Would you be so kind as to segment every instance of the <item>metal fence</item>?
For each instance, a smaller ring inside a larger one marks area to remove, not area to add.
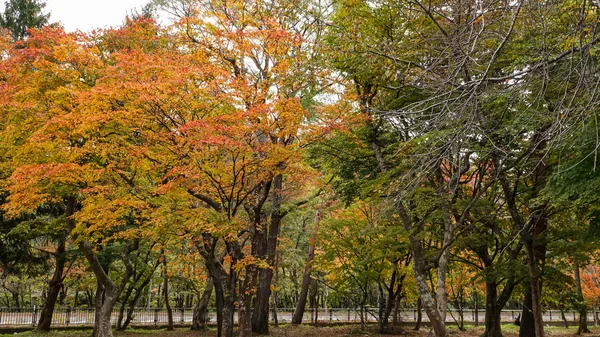
[[[352,323],[361,321],[361,310],[354,308],[307,308],[304,313],[303,322],[334,323]],[[93,325],[95,318],[94,308],[56,308],[52,320],[52,326],[89,326]],[[35,308],[0,308],[0,326],[36,326],[41,309]],[[168,321],[167,311],[163,308],[135,308],[131,325],[165,325]],[[173,313],[173,321],[177,324],[192,324],[193,308],[174,308]],[[483,323],[485,316],[485,310],[464,309],[463,314],[464,321],[470,323],[478,321]],[[294,308],[277,308],[276,313],[279,323],[286,323],[291,322]],[[415,322],[417,318],[417,309],[403,309],[398,311],[399,319],[403,322]],[[544,322],[559,322],[563,320],[560,310],[546,310],[544,314]],[[521,312],[520,310],[503,310],[501,316],[502,322],[513,322]],[[364,314],[364,319],[368,322],[376,322],[378,318],[378,308],[367,308]],[[578,320],[578,313],[574,311],[564,311],[565,317],[570,322]],[[450,310],[445,321],[450,322],[458,319],[460,313],[456,310]],[[216,313],[213,308],[208,315],[208,322],[216,322]],[[119,315],[118,310],[113,310],[111,321],[115,324]],[[588,321],[594,322],[594,312],[588,312]],[[428,322],[427,315],[423,312],[422,318],[423,322]],[[234,316],[234,320],[237,321],[237,312]]]

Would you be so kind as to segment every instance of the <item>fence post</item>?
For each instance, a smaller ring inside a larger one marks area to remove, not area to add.
[[[347,321],[350,322],[351,320],[350,314],[351,312],[349,306],[347,309],[347,317],[348,317]]]
[[[181,308],[181,323],[184,323],[184,317],[185,311],[184,313],[185,309],[183,308]]]
[[[330,323],[332,322],[333,318],[333,309],[330,308],[329,311],[329,319]]]
[[[158,321],[158,316],[159,310],[160,309],[156,308],[154,310],[154,322],[155,326],[157,325]]]
[[[71,307],[67,307],[66,312],[66,322],[65,322],[67,326],[70,324],[71,311]]]

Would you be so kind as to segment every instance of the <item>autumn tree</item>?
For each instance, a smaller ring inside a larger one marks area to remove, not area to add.
[[[312,45],[317,37],[319,25],[310,26],[309,17],[299,10],[311,8],[311,4],[248,2],[242,1],[229,4],[207,2],[167,3],[162,5],[180,17],[177,26],[189,49],[194,62],[211,63],[206,69],[207,79],[201,89],[207,99],[196,111],[182,111],[184,118],[173,118],[169,121],[184,135],[173,145],[186,156],[175,153],[172,162],[180,161],[180,165],[172,168],[169,179],[171,185],[186,189],[191,196],[210,208],[220,226],[205,232],[198,246],[214,282],[218,305],[228,306],[218,312],[226,334],[230,336],[232,329],[233,299],[238,293],[240,334],[268,333],[269,300],[276,248],[282,219],[303,201],[294,199],[300,197],[297,179],[310,171],[303,167],[298,151],[315,136],[310,123],[323,123],[318,133],[326,132],[330,117],[327,110],[315,108],[311,100],[328,80],[327,73],[314,66],[316,59]],[[222,270],[219,261],[225,257],[230,263],[230,271]],[[314,121],[309,120],[316,109],[322,113]],[[225,253],[215,251],[224,240]]]
[[[108,66],[118,60],[118,52],[135,50],[134,45],[148,43],[146,38],[156,36],[155,26],[149,22],[132,22],[127,27],[104,34],[101,45],[98,38],[65,33],[60,27],[39,29],[5,60],[5,64],[15,62],[18,66],[11,69],[18,75],[10,77],[11,81],[3,87],[6,91],[4,108],[9,118],[2,137],[13,144],[10,158],[15,168],[9,180],[9,197],[5,209],[9,215],[31,214],[44,205],[52,203],[62,208],[65,232],[70,233],[97,278],[95,336],[112,336],[110,318],[112,309],[133,273],[131,253],[139,247],[141,234],[139,230],[147,221],[144,214],[149,208],[147,201],[153,176],[142,161],[135,161],[132,155],[143,142],[136,134],[130,112],[124,109],[114,95],[106,94],[114,91],[110,82],[101,79],[115,69]],[[125,271],[116,281],[110,270],[111,264],[121,264]],[[112,43],[116,38],[125,41],[119,51]]]

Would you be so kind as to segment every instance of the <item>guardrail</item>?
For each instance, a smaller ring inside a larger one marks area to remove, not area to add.
[[[320,308],[316,310],[312,308],[306,308],[303,321],[310,322],[331,323],[349,323],[360,322],[360,308]],[[93,308],[55,308],[52,321],[52,326],[92,326],[95,319],[95,312]],[[0,308],[0,326],[36,326],[39,319],[40,308]],[[131,325],[163,325],[168,322],[167,311],[163,308],[135,308]],[[193,308],[173,308],[173,321],[177,324],[186,324],[192,322]],[[463,314],[464,322],[483,322],[485,317],[485,310],[477,310],[477,316],[474,309],[464,309]],[[402,309],[397,312],[401,322],[415,322],[417,318],[417,309]],[[275,312],[280,323],[286,323],[291,322],[294,308],[277,308]],[[561,322],[563,319],[559,310],[546,310],[544,314],[544,322]],[[502,322],[513,322],[522,310],[503,310],[501,316]],[[366,322],[377,322],[378,308],[367,308],[364,314]],[[578,313],[574,311],[564,311],[565,317],[570,323],[578,320]],[[459,312],[455,310],[450,310],[445,321],[453,323],[455,317],[458,321]],[[216,313],[214,309],[209,309],[208,322],[216,322]],[[119,314],[118,310],[113,310],[111,321],[115,325]],[[594,322],[594,313],[588,312],[588,321]],[[422,322],[428,322],[427,315],[423,311]],[[234,320],[237,321],[237,312],[234,316]]]

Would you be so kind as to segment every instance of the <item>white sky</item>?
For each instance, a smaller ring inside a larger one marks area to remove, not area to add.
[[[67,32],[76,30],[89,31],[95,28],[118,27],[124,22],[126,15],[131,13],[131,10],[135,8],[139,9],[150,0],[46,0],[45,13],[51,13],[49,22],[61,22]]]

